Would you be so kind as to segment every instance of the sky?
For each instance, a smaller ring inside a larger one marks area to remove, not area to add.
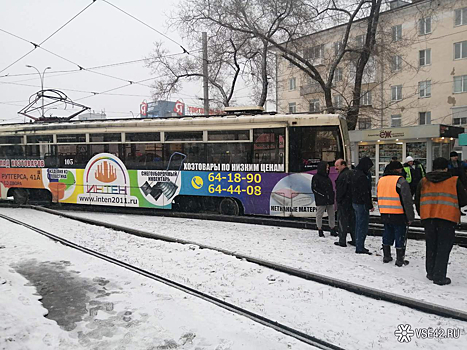
[[[35,66],[41,73],[47,68],[44,79],[44,89],[57,89],[62,91],[72,100],[87,106],[97,113],[105,111],[107,118],[138,117],[140,104],[144,100],[151,101],[151,85],[153,81],[150,69],[145,67],[142,61],[94,69],[89,68],[140,60],[148,57],[155,41],[163,41],[166,49],[172,54],[182,54],[181,45],[189,51],[200,49],[201,45],[194,48],[182,41],[176,29],[168,27],[167,22],[170,15],[176,10],[177,0],[134,0],[130,1],[118,0],[76,0],[72,1],[54,0],[3,0],[0,15],[0,123],[14,123],[26,121],[24,117],[16,113],[27,105],[30,97],[40,90],[41,84],[38,71],[25,65]],[[189,106],[203,107],[199,98],[203,96],[202,82],[190,84],[179,93],[170,97],[172,101],[180,100]],[[63,116],[70,115],[70,110],[50,109],[45,108],[45,115]],[[114,5],[155,29],[150,28],[118,10]],[[30,42],[39,44],[46,40],[40,47],[30,52],[34,47]],[[57,32],[55,32],[70,20],[72,21]],[[133,84],[128,81],[139,82],[145,85]],[[78,65],[86,69],[78,71]],[[106,93],[101,93],[112,89],[116,89]],[[199,50],[192,54],[200,54]]]

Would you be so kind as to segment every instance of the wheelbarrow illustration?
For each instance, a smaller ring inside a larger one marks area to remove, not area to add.
[[[150,183],[147,181],[140,187],[145,196],[150,195],[157,201],[163,193],[168,200],[169,200],[174,196],[178,188],[176,182],[180,173],[181,168],[186,158],[185,154],[179,152],[175,152],[170,156],[166,171],[170,169],[172,159],[175,155],[179,155],[182,157],[181,162],[179,166],[177,176],[174,182],[170,181],[164,182],[155,182],[157,183],[152,182]]]

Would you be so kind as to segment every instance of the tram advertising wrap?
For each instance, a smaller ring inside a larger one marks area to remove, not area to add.
[[[291,174],[267,171],[281,171],[268,164],[259,165],[259,171],[222,171],[222,167],[209,167],[213,171],[185,170],[128,170],[123,162],[117,157],[108,153],[100,153],[91,158],[84,169],[24,168],[0,167],[0,186],[2,197],[6,194],[9,188],[42,188],[49,189],[55,202],[95,205],[122,206],[171,209],[174,198],[179,195],[230,197],[235,198],[242,202],[245,214],[258,214],[280,216],[314,216],[316,209],[314,198],[311,188],[312,172],[296,173]],[[331,178],[335,181],[336,174],[331,171]]]

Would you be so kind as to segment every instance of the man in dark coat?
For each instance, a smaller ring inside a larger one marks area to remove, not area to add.
[[[320,238],[325,236],[322,229],[322,220],[324,212],[327,211],[328,215],[329,224],[332,236],[337,236],[335,225],[334,196],[335,197],[333,185],[331,180],[329,177],[329,163],[323,161],[318,164],[317,170],[317,174],[312,177],[312,190],[314,194],[317,211],[316,220]]]
[[[371,176],[370,170],[373,165],[373,163],[370,158],[364,156],[360,161],[353,173],[351,184],[352,184],[352,205],[355,212],[356,220],[355,237],[356,235],[356,254],[372,254],[369,250],[365,248],[365,240],[368,232],[369,218],[369,211],[373,211],[372,193]]]
[[[455,236],[455,228],[460,220],[460,208],[467,205],[467,194],[463,185],[458,176],[452,176],[448,169],[449,163],[447,159],[443,158],[436,158],[433,163],[433,171],[427,174],[417,188],[415,199],[416,207],[425,229],[426,249],[426,277],[434,283],[440,285],[446,285],[451,283],[451,279],[446,277],[449,258],[454,242]]]
[[[339,159],[335,162],[335,169],[340,173],[336,181],[336,191],[337,213],[338,222],[339,240],[338,242],[334,242],[334,244],[342,247],[346,247],[346,241],[347,233],[350,233],[352,240],[348,243],[355,246],[355,216],[352,204],[352,195],[351,182],[352,172],[348,169],[346,161]]]

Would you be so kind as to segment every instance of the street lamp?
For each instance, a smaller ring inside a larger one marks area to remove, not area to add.
[[[26,67],[35,69],[38,73],[40,77],[41,81],[41,88],[42,102],[42,106],[41,110],[42,112],[42,117],[44,117],[44,96],[43,92],[44,88],[44,78],[45,72],[47,69],[51,69],[51,67],[50,66],[45,68],[42,74],[42,76],[40,72],[35,66],[27,65],[26,66]]]

